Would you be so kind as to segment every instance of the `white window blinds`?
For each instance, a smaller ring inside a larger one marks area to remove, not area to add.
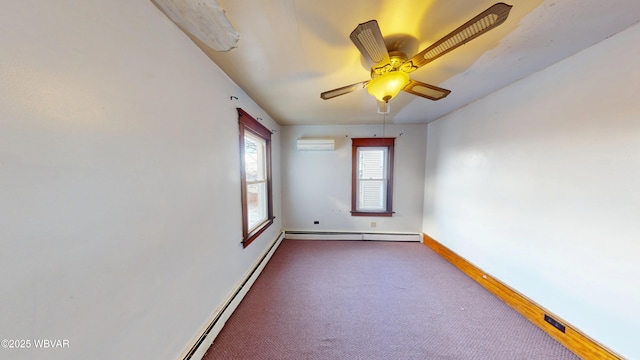
[[[387,207],[386,200],[387,178],[388,152],[386,147],[364,147],[358,149],[358,165],[357,190],[358,192],[357,211],[385,211]]]

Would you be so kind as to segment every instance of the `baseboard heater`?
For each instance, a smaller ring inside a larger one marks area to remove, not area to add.
[[[219,311],[215,315],[195,342],[182,358],[183,360],[198,359],[202,358],[228,318],[238,305],[267,263],[283,239],[285,233],[281,232],[257,262],[253,266],[248,274],[243,279],[231,295],[224,303]]]
[[[413,242],[422,242],[422,235],[418,233],[395,233],[373,232],[323,232],[301,231],[285,231],[285,239],[302,240],[351,240],[390,241]]]

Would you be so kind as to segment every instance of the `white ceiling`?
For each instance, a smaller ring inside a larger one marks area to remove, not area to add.
[[[321,92],[369,79],[369,69],[365,66],[361,55],[349,38],[351,31],[360,23],[376,18],[386,41],[401,40],[409,50],[409,57],[433,43],[498,1],[438,0],[218,0],[231,23],[240,34],[238,47],[228,52],[216,52],[199,43],[200,47],[280,125],[373,124],[383,122],[383,115],[377,113],[376,100],[364,89],[328,100],[320,99]],[[445,99],[432,101],[403,92],[390,102],[392,111],[385,118],[386,123],[425,123],[430,122],[511,83],[624,30],[640,20],[640,0],[512,0],[506,2],[513,6],[509,17],[504,24],[412,73],[413,79],[449,89],[453,92]]]

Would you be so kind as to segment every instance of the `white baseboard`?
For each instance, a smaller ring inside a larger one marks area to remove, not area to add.
[[[317,233],[285,233],[285,239],[302,240],[362,240],[362,234],[331,233],[327,233],[323,234]]]
[[[419,234],[397,234],[375,233],[363,233],[363,240],[367,240],[390,241],[406,241],[421,242],[423,237]]]
[[[202,329],[199,336],[195,339],[180,357],[180,359],[187,360],[201,360],[229,318],[235,310],[258,277],[284,238],[284,232],[281,232],[278,236],[265,251],[243,278],[236,286],[234,290],[218,310],[210,318],[206,327]]]
[[[286,239],[301,240],[357,240],[390,241],[401,241],[422,242],[422,235],[418,233],[375,233],[371,232],[367,233],[355,232],[322,232],[300,231],[288,231],[284,233]]]

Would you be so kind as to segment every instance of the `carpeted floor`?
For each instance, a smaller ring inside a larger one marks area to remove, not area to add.
[[[488,359],[579,359],[572,353],[421,243],[358,241],[320,241],[284,240],[260,276],[209,349],[204,359]]]

